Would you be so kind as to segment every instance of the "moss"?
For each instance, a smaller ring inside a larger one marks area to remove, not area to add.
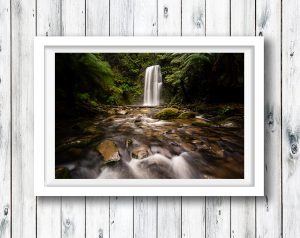
[[[185,112],[181,113],[178,117],[178,119],[186,119],[193,118],[197,115],[193,112],[192,112],[188,111],[190,112]]]
[[[71,174],[69,170],[70,169],[68,169],[64,167],[60,167],[62,168],[57,168],[55,171],[55,178],[58,179],[69,179],[71,178]]]
[[[195,121],[191,123],[193,124],[191,125],[200,127],[211,126],[212,124],[212,123],[205,121]]]
[[[180,111],[178,109],[174,108],[165,108],[163,109],[156,114],[155,117],[156,119],[160,119],[164,120],[177,118],[180,113]]]

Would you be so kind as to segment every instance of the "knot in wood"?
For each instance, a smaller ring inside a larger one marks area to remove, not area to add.
[[[274,119],[273,114],[274,113],[270,112],[268,114],[268,121],[267,122],[270,129],[272,129],[274,125]]]
[[[291,152],[293,155],[297,154],[298,150],[298,147],[296,143],[292,143],[294,144],[291,144]]]
[[[7,216],[9,211],[9,210],[8,206],[5,206],[4,209],[4,216]]]
[[[100,228],[98,232],[99,232],[98,238],[103,238],[103,230]]]
[[[197,28],[201,28],[201,18],[199,18],[201,17],[197,18],[196,23]]]
[[[68,217],[65,222],[66,227],[70,227],[71,223],[70,219]]]
[[[164,9],[164,17],[167,18],[168,16],[168,7],[165,6]]]

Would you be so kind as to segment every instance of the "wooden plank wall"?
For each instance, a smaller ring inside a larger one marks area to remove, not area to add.
[[[300,177],[299,159],[300,133],[300,101],[298,97],[300,93],[300,45],[300,5],[299,0],[104,0],[0,0],[0,238],[51,238],[68,237],[131,238],[228,237],[262,237],[266,238],[281,237],[291,238],[300,237],[300,191],[298,184]],[[125,36],[164,36],[175,35],[179,36],[254,35],[265,37],[265,185],[265,196],[260,198],[226,197],[102,197],[56,197],[34,198],[33,191],[33,40],[34,35],[45,36]]]

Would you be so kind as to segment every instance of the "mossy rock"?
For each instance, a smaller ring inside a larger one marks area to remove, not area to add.
[[[163,109],[156,114],[155,115],[154,117],[157,119],[167,120],[168,119],[173,119],[177,118],[180,113],[180,111],[178,109],[174,108],[165,108]]]
[[[193,124],[191,125],[199,127],[211,126],[212,124],[212,123],[205,121],[195,121],[191,123]]]
[[[182,112],[178,117],[178,119],[188,119],[193,118],[197,115],[193,112],[189,112],[191,111],[187,112]]]
[[[64,167],[60,167],[62,168],[57,168],[55,171],[55,178],[58,179],[70,179],[71,177],[71,175],[70,170]]]

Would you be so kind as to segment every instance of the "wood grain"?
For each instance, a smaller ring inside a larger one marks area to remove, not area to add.
[[[190,0],[188,1],[182,1],[182,35],[185,36],[204,36],[205,34],[206,23],[205,10],[205,0]]]
[[[109,0],[86,0],[86,35],[89,36],[108,36],[109,34]]]
[[[86,200],[86,237],[91,237],[104,238],[109,237],[109,197],[87,197]]]
[[[231,238],[241,237],[245,237],[249,238],[251,237],[255,237],[255,198],[251,197],[231,197]],[[250,0],[241,1],[239,0],[231,0],[231,36],[255,36],[255,2]]]
[[[132,36],[133,34],[133,0],[110,0],[110,35],[113,36]]]
[[[264,36],[265,42],[265,119],[265,192],[265,196],[256,199],[256,232],[258,237],[280,237],[282,228],[281,211],[282,208],[281,203],[281,1],[259,0],[256,3],[256,35]]]
[[[133,236],[133,198],[131,197],[111,197],[110,200],[110,238],[119,238],[120,236],[123,238],[132,238]]]
[[[158,27],[157,20],[157,0],[135,0],[134,3],[134,35],[137,36],[156,36]]]
[[[181,198],[179,197],[159,197],[158,200],[158,212],[157,227],[158,231],[157,236],[159,238],[180,238],[181,236]]]
[[[12,46],[11,53],[12,97],[12,167],[12,182],[12,213],[12,238],[27,237],[36,237],[36,199],[33,193],[33,124],[33,37],[35,36],[36,28],[35,22],[36,16],[35,1],[31,0],[26,1],[14,0],[11,3],[11,23],[12,31],[11,42]]]
[[[158,35],[163,36],[172,36],[177,35],[175,36],[181,35],[181,0],[158,0]]]
[[[85,198],[83,197],[63,197],[62,200],[62,207],[61,220],[62,224],[61,231],[61,237],[64,238],[84,238],[85,236]]]
[[[40,238],[50,236],[54,238],[58,238],[61,237],[61,197],[38,197],[37,200],[37,237]],[[46,1],[39,0],[37,3],[37,20],[36,24],[37,28],[37,36],[57,36],[61,35],[62,31],[61,24],[61,5],[60,0]]]
[[[282,196],[283,212],[282,216],[283,222],[282,233],[283,231],[283,237],[298,237],[300,233],[300,216],[298,212],[300,206],[299,195],[300,197],[299,182],[300,175],[299,160],[299,149],[300,127],[299,121],[300,115],[299,98],[300,86],[299,79],[300,75],[299,60],[300,48],[299,44],[300,34],[300,24],[299,26],[300,13],[299,15],[300,5],[299,1],[291,0],[283,1],[282,10],[282,33],[284,37],[282,37],[282,106],[282,121],[282,167]]]
[[[11,54],[10,50],[11,45],[10,38],[10,3],[7,1],[0,1],[0,20],[1,24],[0,31],[0,112],[0,181],[0,237],[6,238],[10,237],[11,233],[11,191],[10,193],[11,181],[10,177],[11,171],[11,89],[10,60]]]
[[[203,237],[205,232],[207,237],[299,237],[299,216],[296,211],[299,207],[299,190],[297,184],[299,177],[298,161],[299,153],[299,108],[297,95],[299,91],[299,47],[297,43],[299,38],[299,3],[295,0],[258,0],[254,1],[246,0],[149,0],[70,0],[24,1],[16,0],[8,1],[0,0],[0,107],[0,237],[105,237]],[[157,198],[115,198],[80,197],[76,198],[36,198],[33,195],[33,38],[35,34],[44,36],[63,35],[193,35],[253,35],[256,26],[256,34],[265,37],[265,188],[266,197],[256,198],[256,210],[252,198],[231,198],[214,198],[200,198]],[[281,129],[281,74],[282,78],[283,126]],[[256,5],[256,16],[253,16],[253,9]],[[281,70],[281,52],[282,54],[282,73]],[[281,155],[283,170],[281,172]],[[281,133],[283,138],[281,148]]]
[[[182,197],[182,238],[199,237],[205,237],[206,230],[205,223],[206,222],[206,218],[205,213],[206,215],[205,197]]]

